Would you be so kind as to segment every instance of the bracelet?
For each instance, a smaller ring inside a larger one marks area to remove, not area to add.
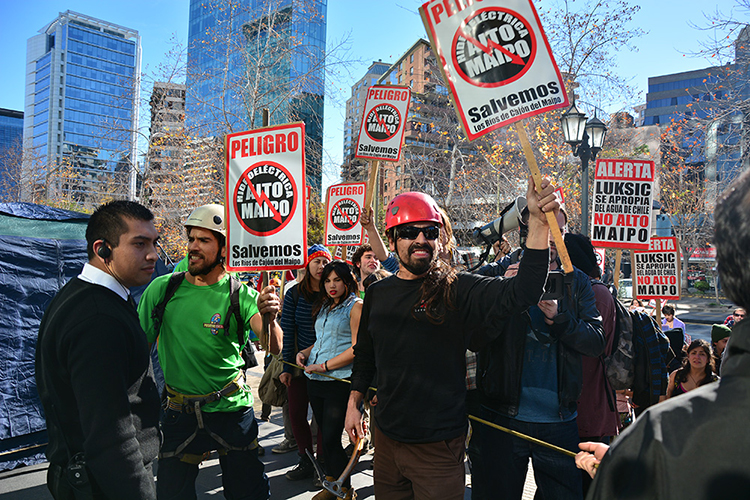
[[[329,372],[330,371],[327,364],[327,359],[324,363],[324,365],[326,372]]]

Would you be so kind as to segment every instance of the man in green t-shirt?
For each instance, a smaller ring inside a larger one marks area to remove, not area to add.
[[[168,404],[162,421],[163,441],[159,456],[157,494],[160,500],[169,499],[195,498],[195,481],[203,454],[215,450],[219,450],[223,484],[226,498],[268,499],[270,492],[263,464],[258,458],[258,426],[253,414],[251,393],[244,381],[241,349],[250,338],[251,331],[262,332],[262,314],[271,314],[270,352],[280,352],[282,333],[275,319],[281,302],[271,286],[259,293],[243,285],[239,288],[239,307],[243,325],[238,325],[235,314],[230,319],[228,330],[224,330],[226,315],[230,308],[230,279],[224,265],[226,250],[225,215],[223,206],[211,204],[196,208],[185,223],[188,240],[188,269],[184,279],[166,304],[160,326],[152,317],[152,312],[165,296],[170,274],[155,279],[144,292],[138,307],[139,318],[150,344],[156,342],[158,355],[167,386]],[[238,328],[243,332],[243,344],[239,343]]]

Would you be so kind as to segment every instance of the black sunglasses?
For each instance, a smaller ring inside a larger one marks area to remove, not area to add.
[[[413,226],[405,226],[401,227],[398,227],[396,232],[397,238],[410,240],[414,240],[419,236],[419,232],[423,234],[427,240],[436,240],[439,236],[440,227],[436,226],[419,227]]]

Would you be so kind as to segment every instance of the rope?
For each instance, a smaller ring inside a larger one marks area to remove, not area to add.
[[[3,456],[21,452],[41,447],[46,446],[49,444],[47,443],[41,443],[43,444],[39,444],[26,447],[8,451],[4,452],[0,452],[0,456]]]
[[[468,418],[475,421],[533,443],[559,452],[574,458],[576,457],[576,453],[538,439],[485,420],[472,415],[468,415]],[[279,354],[268,353],[281,362],[290,366],[301,369],[305,367],[284,361]],[[334,380],[351,384],[351,381],[335,377],[319,372],[313,372],[317,374]],[[370,387],[371,390],[377,391],[377,388]]]

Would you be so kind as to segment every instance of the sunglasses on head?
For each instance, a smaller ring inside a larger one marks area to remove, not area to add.
[[[409,240],[414,240],[419,236],[419,232],[423,234],[427,240],[436,240],[439,236],[440,227],[436,226],[419,227],[413,226],[398,227],[396,232],[397,238]]]

